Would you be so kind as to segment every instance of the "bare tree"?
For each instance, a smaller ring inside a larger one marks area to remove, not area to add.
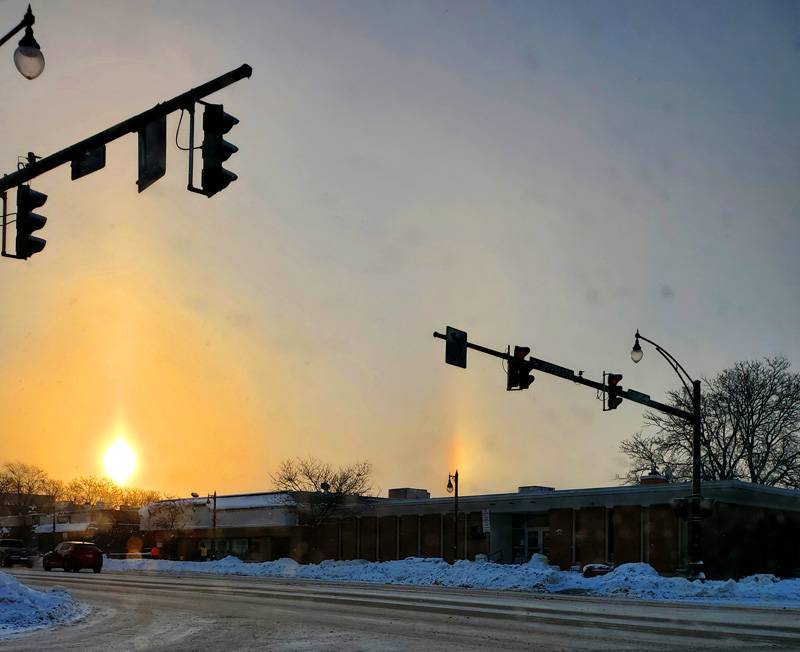
[[[370,477],[372,469],[370,462],[361,461],[335,468],[329,464],[312,457],[285,460],[280,464],[276,472],[270,476],[276,490],[308,493],[308,502],[303,511],[306,523],[316,527],[332,515],[343,503],[348,496],[363,496],[369,494],[372,489]]]
[[[713,480],[738,479],[771,486],[800,487],[800,374],[790,371],[790,364],[784,356],[752,361],[741,361],[710,379],[705,379],[702,407],[702,473],[704,478]],[[628,482],[638,482],[639,476],[653,465],[660,467],[671,466],[675,479],[686,480],[691,479],[692,445],[692,425],[684,420],[658,412],[648,411],[644,418],[646,434],[641,432],[622,442],[620,450],[629,457],[630,468],[624,480]],[[692,411],[692,398],[682,391],[670,391],[670,403],[688,412]]]
[[[116,508],[124,505],[131,506],[139,506],[159,500],[163,497],[160,492],[142,489],[121,487],[107,478],[95,476],[84,476],[73,479],[65,486],[63,494],[65,499],[79,505],[88,503],[95,506],[98,502],[109,508]]]
[[[93,476],[81,476],[70,481],[65,488],[65,499],[77,505],[102,503],[109,508],[115,507],[121,504],[121,495],[120,488],[108,478]]]
[[[17,514],[26,513],[35,502],[35,496],[45,494],[49,479],[46,473],[38,467],[20,462],[7,462],[0,469],[0,494],[5,494],[5,503]]]
[[[186,525],[189,519],[188,510],[192,508],[184,501],[173,499],[168,499],[152,503],[147,506],[148,519],[150,528],[172,532],[180,529]]]
[[[120,506],[125,506],[138,507],[166,499],[163,493],[153,490],[149,490],[130,487],[120,488]]]
[[[51,478],[48,478],[44,485],[42,493],[50,497],[51,501],[54,503],[64,499],[66,490],[66,485],[63,481]]]

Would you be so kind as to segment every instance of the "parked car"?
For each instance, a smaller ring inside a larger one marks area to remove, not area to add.
[[[5,567],[9,567],[15,564],[23,564],[32,569],[35,554],[25,546],[23,541],[19,539],[0,539],[0,566]]]
[[[607,574],[613,570],[613,565],[604,563],[593,563],[583,566],[583,577],[589,578]]]
[[[101,572],[103,561],[102,551],[94,543],[73,541],[59,543],[55,548],[44,555],[43,560],[43,567],[46,572],[56,568],[61,568],[66,572],[77,572],[84,568],[91,568],[96,574]]]

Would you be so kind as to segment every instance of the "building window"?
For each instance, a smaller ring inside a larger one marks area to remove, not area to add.
[[[233,539],[231,542],[231,553],[237,557],[242,558],[246,556],[248,551],[248,540],[245,538],[241,538],[237,539]]]

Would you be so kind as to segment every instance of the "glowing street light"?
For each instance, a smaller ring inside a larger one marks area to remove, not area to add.
[[[640,345],[638,330],[637,332],[634,345],[631,351],[631,358],[634,363],[637,363],[641,361],[643,357],[643,351]]]
[[[45,65],[45,60],[40,47],[33,34],[33,26],[35,19],[30,4],[21,22],[0,39],[0,46],[24,28],[25,32],[14,53],[13,57],[16,68],[27,79],[35,79],[43,72]]]

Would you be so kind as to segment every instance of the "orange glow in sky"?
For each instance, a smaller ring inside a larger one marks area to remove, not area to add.
[[[628,16],[622,28],[601,3],[451,3],[445,18],[436,3],[310,3],[218,2],[107,3],[37,3],[36,28],[49,63],[39,79],[25,80],[6,59],[0,108],[4,157],[0,175],[15,171],[16,155],[47,156],[247,62],[254,75],[206,98],[240,120],[225,138],[240,149],[225,165],[239,180],[211,198],[187,191],[187,161],[188,119],[175,110],[167,119],[167,173],[143,193],[137,193],[138,137],[132,133],[107,145],[107,167],[73,182],[68,165],[34,178],[32,188],[47,195],[44,250],[27,261],[1,259],[0,461],[33,463],[61,481],[106,472],[139,487],[177,496],[271,490],[270,474],[286,458],[314,456],[335,466],[365,459],[373,464],[375,490],[413,486],[446,496],[447,475],[458,469],[461,494],[517,490],[518,486],[592,487],[616,485],[629,464],[618,445],[642,428],[643,409],[629,401],[609,414],[589,389],[539,371],[529,391],[507,392],[502,362],[470,349],[468,370],[445,365],[444,343],[430,335],[450,325],[468,331],[469,341],[489,347],[531,346],[536,356],[600,379],[604,369],[624,374],[624,383],[661,399],[679,383],[670,367],[652,355],[636,366],[628,356],[636,328],[662,342],[695,376],[710,376],[737,361],[781,353],[800,365],[798,220],[796,51],[785,43],[793,9],[754,2],[733,13],[707,3],[676,10],[654,2]],[[685,28],[686,22],[719,26],[714,38]],[[84,34],[93,47],[75,57],[74,34]],[[107,468],[103,458],[119,436],[136,458],[117,447]],[[3,14],[8,25],[27,4],[19,0]]]

